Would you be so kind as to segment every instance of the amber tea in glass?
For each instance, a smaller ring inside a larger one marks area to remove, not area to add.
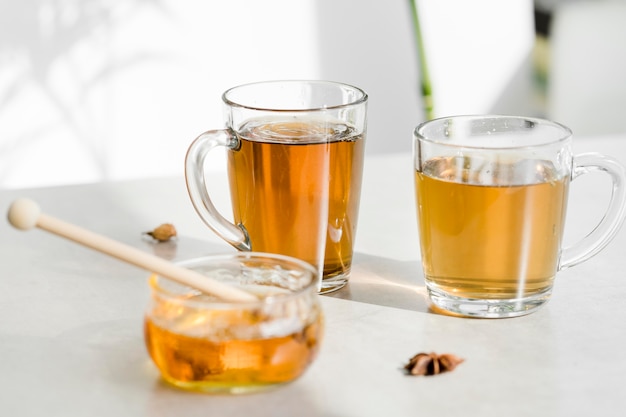
[[[228,164],[232,203],[235,222],[243,226],[251,237],[253,250],[284,254],[302,259],[314,265],[323,265],[323,277],[348,276],[350,270],[357,221],[362,172],[364,139],[347,125],[322,123],[317,124],[312,121],[270,121],[264,120],[246,124],[239,134],[240,142],[238,148],[228,150]],[[327,237],[320,243],[319,234],[323,234]]]

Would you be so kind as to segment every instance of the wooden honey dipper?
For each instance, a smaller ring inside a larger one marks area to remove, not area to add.
[[[21,198],[14,201],[10,206],[7,217],[10,224],[21,230],[29,230],[36,227],[65,238],[90,248],[165,277],[182,284],[227,301],[243,302],[258,301],[257,297],[236,287],[223,283],[192,270],[182,267],[163,259],[122,243],[66,222],[43,213],[37,203],[29,199]]]

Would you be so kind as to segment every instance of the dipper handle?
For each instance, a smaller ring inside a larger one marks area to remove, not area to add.
[[[189,269],[181,267],[163,259],[122,243],[45,214],[35,202],[29,199],[21,198],[14,201],[11,205],[8,212],[8,221],[15,227],[22,230],[27,230],[37,227],[80,244],[175,281],[228,301],[247,302],[259,300],[254,295],[218,281]]]

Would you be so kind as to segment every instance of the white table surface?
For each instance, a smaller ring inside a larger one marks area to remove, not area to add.
[[[612,244],[592,260],[559,273],[552,300],[538,312],[520,318],[493,320],[465,319],[439,315],[428,310],[419,258],[411,157],[407,154],[367,157],[355,260],[350,286],[330,296],[321,296],[326,317],[325,337],[319,357],[303,377],[293,383],[265,393],[239,396],[218,396],[184,392],[162,383],[145,350],[142,329],[143,312],[148,298],[146,272],[41,231],[20,232],[11,228],[6,221],[0,223],[0,413],[4,416],[388,416],[622,416],[626,413],[626,230],[622,229]],[[233,250],[210,232],[194,214],[181,177],[36,189],[0,191],[0,207],[5,213],[12,200],[21,196],[36,199],[45,212],[167,258],[178,259]],[[594,174],[573,182],[568,213],[566,243],[586,234],[599,218],[608,198],[608,178]],[[453,372],[432,377],[407,377],[400,369],[414,353],[423,352],[455,353],[466,361]],[[626,137],[575,139],[574,152],[600,151],[615,156],[626,164]],[[155,245],[142,238],[142,233],[164,222],[172,222],[181,234],[177,243]],[[219,173],[211,187],[224,212],[228,212],[226,175]]]

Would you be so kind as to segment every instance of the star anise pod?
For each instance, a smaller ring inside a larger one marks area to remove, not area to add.
[[[177,235],[177,231],[173,225],[168,223],[164,223],[159,226],[153,230],[149,232],[143,233],[150,236],[154,239],[160,242],[164,242],[169,240]]]
[[[405,371],[410,375],[418,376],[422,375],[427,376],[435,375],[440,373],[452,371],[465,360],[451,354],[437,354],[433,352],[431,353],[419,353],[413,356],[404,367]]]

